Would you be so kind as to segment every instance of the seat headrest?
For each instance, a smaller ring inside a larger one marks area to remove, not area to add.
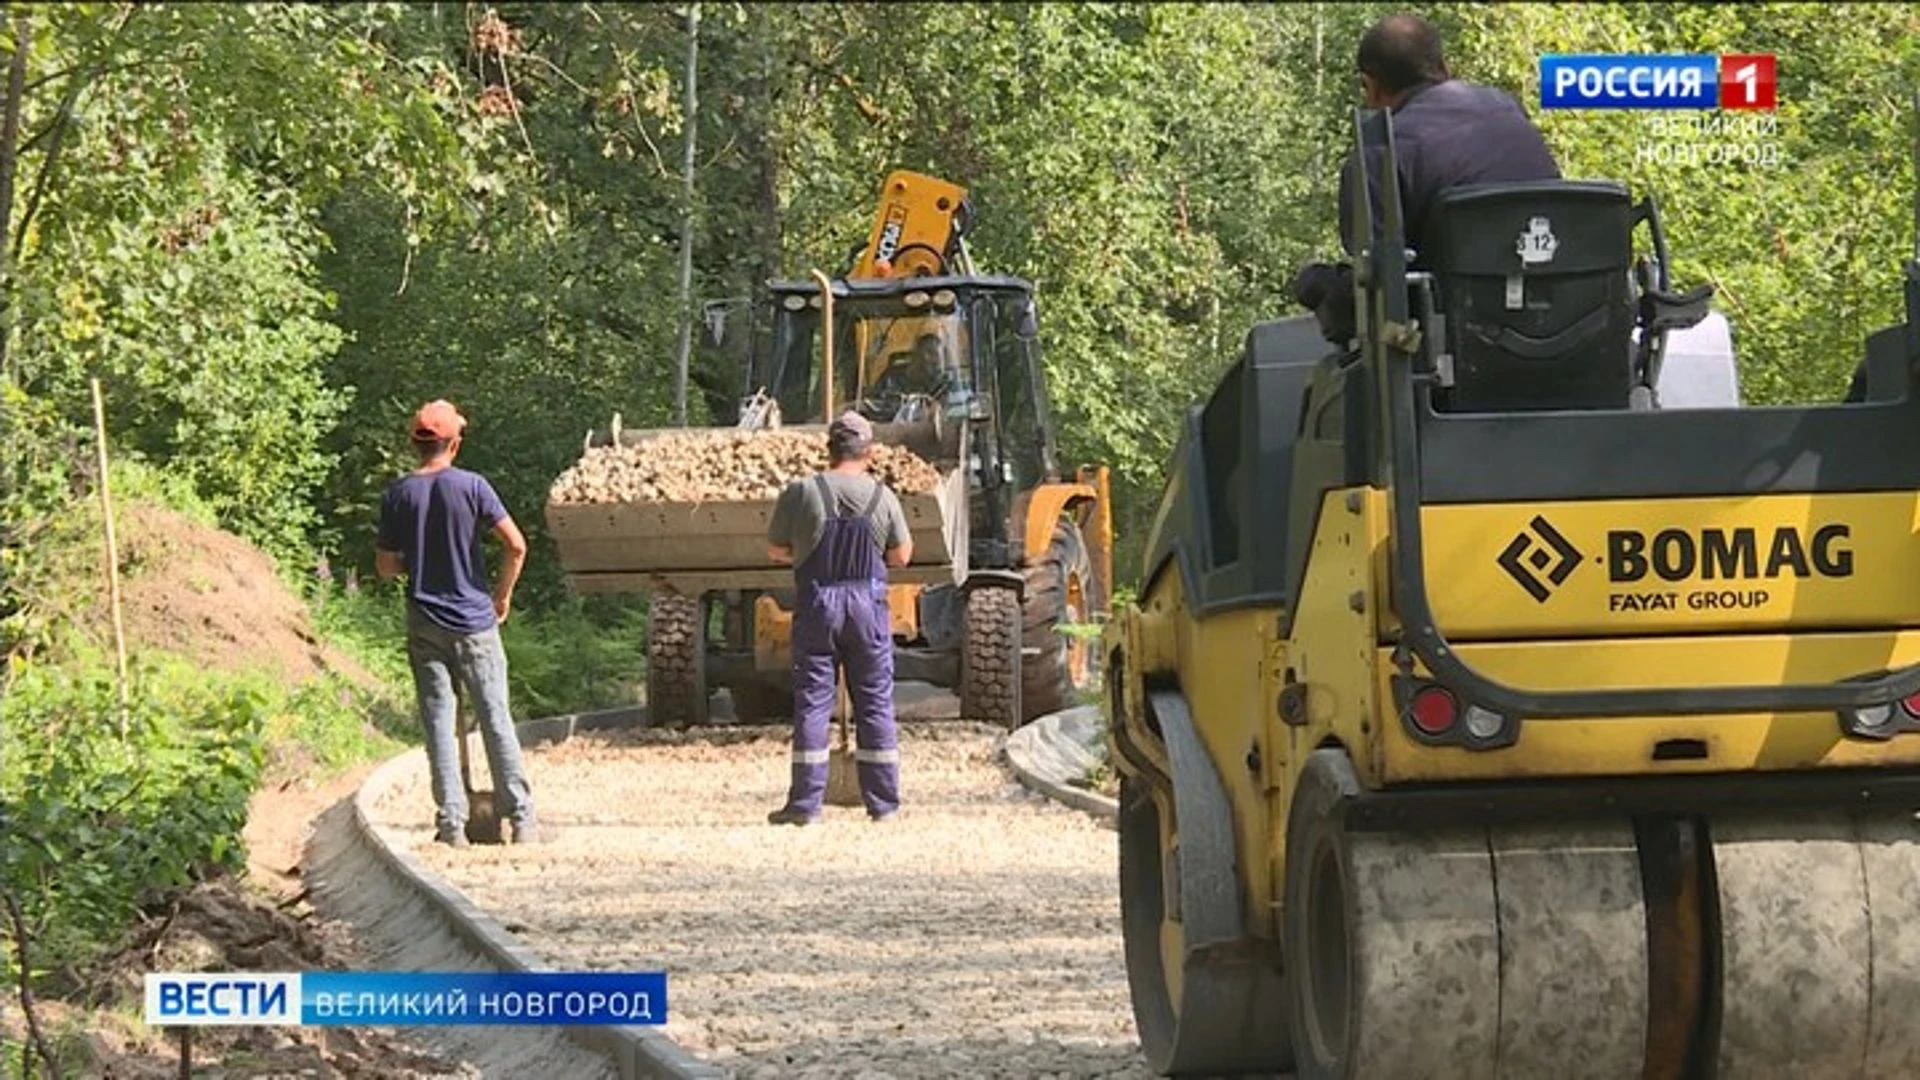
[[[1630,267],[1633,206],[1626,188],[1615,182],[1549,180],[1460,186],[1444,191],[1436,202],[1427,227],[1422,260],[1437,272],[1488,275],[1589,273]]]

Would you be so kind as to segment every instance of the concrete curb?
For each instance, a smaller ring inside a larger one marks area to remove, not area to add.
[[[998,748],[999,756],[1023,785],[1049,799],[1087,813],[1110,824],[1118,821],[1117,800],[1072,784],[1105,760],[1105,755],[1099,748],[1104,738],[1104,726],[1099,706],[1081,706],[1041,717],[1001,738]]]
[[[417,747],[388,760],[372,772],[353,797],[353,824],[356,837],[389,866],[396,876],[442,915],[457,935],[504,971],[529,973],[555,970],[547,960],[526,946],[455,888],[421,863],[387,830],[375,823],[373,807],[408,768],[424,768],[425,752]],[[635,1025],[569,1026],[566,1033],[586,1048],[607,1055],[615,1064],[622,1079],[655,1078],[666,1080],[725,1078],[732,1074],[691,1055],[656,1028]],[[628,707],[532,720],[516,725],[523,748],[564,743],[579,733],[645,725],[644,707]]]

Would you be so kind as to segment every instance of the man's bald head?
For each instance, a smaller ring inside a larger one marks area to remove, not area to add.
[[[1385,18],[1373,25],[1360,40],[1357,52],[1357,67],[1363,75],[1369,77],[1383,96],[1394,97],[1421,82],[1443,80],[1449,77],[1443,56],[1440,35],[1436,27],[1424,19],[1410,14],[1396,14]]]

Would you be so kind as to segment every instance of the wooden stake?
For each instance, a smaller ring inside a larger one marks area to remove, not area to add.
[[[129,705],[127,661],[118,573],[118,561],[110,483],[103,396],[100,380],[96,377],[91,380],[96,430],[96,446],[107,558],[108,578],[117,667],[119,704],[118,731],[122,738],[126,737]]]

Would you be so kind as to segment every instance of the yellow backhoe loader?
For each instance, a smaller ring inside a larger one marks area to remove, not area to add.
[[[877,441],[911,449],[938,469],[942,481],[932,493],[902,495],[916,545],[912,565],[891,575],[896,678],[957,689],[964,718],[1013,727],[1068,705],[1096,683],[1099,651],[1081,629],[1102,620],[1111,591],[1111,520],[1105,467],[1061,473],[1040,354],[1037,309],[1029,282],[977,273],[964,243],[972,206],[965,189],[932,177],[898,170],[887,177],[869,237],[843,275],[767,284],[772,347],[751,358],[738,429],[821,429],[837,411],[853,407],[875,421]],[[742,720],[779,720],[791,711],[791,570],[768,561],[765,540],[772,499],[709,504],[548,505],[548,522],[570,582],[582,592],[646,592],[651,598],[647,699],[658,723],[707,723],[712,691],[726,687]],[[660,431],[595,434],[589,441],[642,444]]]
[[[1120,900],[1135,1015],[1146,1055],[1163,1075],[1292,1072],[1303,1080],[1724,1078],[1741,1080],[1920,1077],[1920,825],[1920,260],[1906,265],[1905,320],[1865,339],[1866,400],[1804,407],[1743,407],[1710,289],[1674,293],[1657,205],[1612,182],[1568,181],[1459,187],[1441,196],[1424,237],[1404,236],[1388,114],[1361,110],[1354,131],[1383,202],[1355,268],[1359,340],[1330,350],[1310,317],[1262,323],[1208,399],[1190,411],[1149,543],[1139,603],[1115,614],[1105,638],[1112,749],[1120,778]],[[1353,220],[1371,219],[1360,183]]]

